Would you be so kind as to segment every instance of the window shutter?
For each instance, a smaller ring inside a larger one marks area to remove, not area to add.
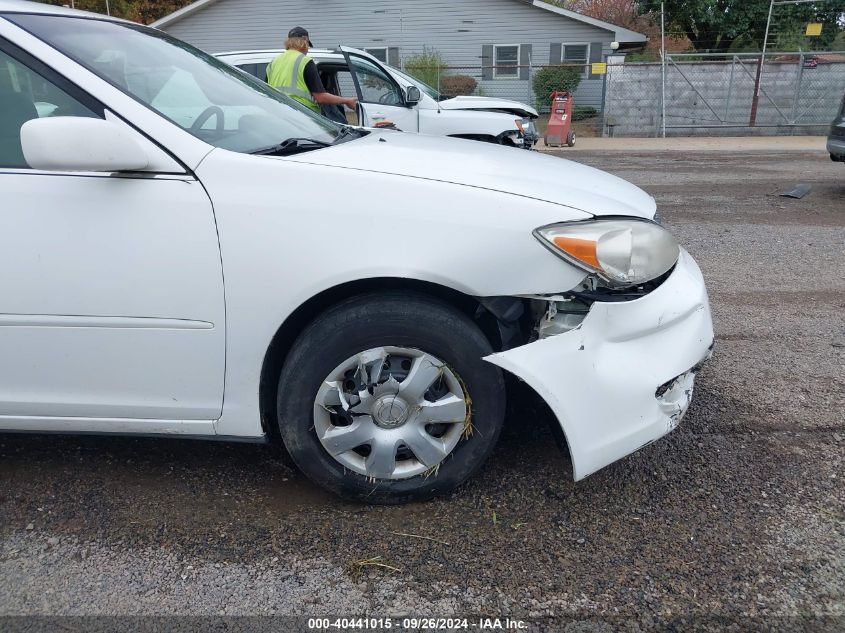
[[[392,66],[397,68],[400,66],[399,51],[399,47],[388,47],[387,54],[387,63]]]
[[[562,47],[561,43],[552,43],[550,46],[550,51],[549,64],[552,65],[560,64],[562,59]]]
[[[519,62],[520,66],[519,75],[520,80],[525,80],[529,79],[530,73],[529,64],[531,63],[532,53],[532,44],[521,44],[520,49]]]
[[[493,79],[493,65],[494,61],[493,58],[494,48],[492,44],[490,45],[482,45],[481,63],[482,67],[482,80],[489,80]]]
[[[591,42],[590,45],[589,60],[590,64],[594,63],[601,62],[603,58],[603,42]],[[589,78],[593,79],[601,77],[600,75],[595,75],[590,71],[592,70],[590,67]]]

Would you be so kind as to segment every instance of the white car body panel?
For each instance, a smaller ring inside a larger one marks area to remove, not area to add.
[[[576,285],[585,275],[541,247],[525,227],[590,217],[583,212],[527,198],[503,195],[490,190],[330,164],[332,155],[343,151],[347,144],[288,158],[253,157],[215,149],[200,166],[197,175],[206,185],[215,205],[226,282],[227,330],[227,370],[225,407],[216,432],[225,435],[250,435],[260,431],[257,388],[264,357],[278,328],[296,308],[316,295],[346,282],[374,278],[407,278],[438,284],[472,296],[553,292]],[[395,154],[399,161],[411,142],[423,149],[427,143],[443,143],[443,139],[386,132],[353,142],[366,154],[368,143]],[[474,148],[481,145],[454,139],[451,143]],[[313,213],[316,191],[321,210]],[[393,151],[394,141],[403,140],[403,145]],[[435,200],[449,201],[443,204],[431,204]]]
[[[544,201],[593,215],[624,215],[652,219],[656,210],[655,200],[644,191],[624,180],[585,165],[535,152],[503,152],[501,148],[491,144],[482,144],[460,139],[445,139],[424,135],[415,135],[386,131],[382,136],[370,136],[354,143],[341,145],[329,151],[312,152],[296,157],[298,161],[465,185]]]
[[[419,132],[421,121],[420,112],[414,108],[409,108],[402,106],[368,103],[364,103],[359,105],[364,113],[362,126],[371,128],[382,122],[390,122],[397,128],[406,132]]]
[[[685,412],[692,396],[691,376],[676,393],[667,392],[661,400],[655,397],[656,388],[693,368],[708,356],[714,337],[707,295],[699,268],[686,251],[682,251],[679,261],[670,277],[657,289],[636,301],[595,303],[581,325],[576,329],[490,356],[485,359],[521,378],[537,391],[554,412],[564,432],[571,455],[575,479],[579,480],[673,430]]]
[[[587,274],[544,248],[531,233],[540,225],[614,215],[653,218],[656,206],[651,196],[621,179],[569,161],[480,143],[385,131],[339,145],[287,157],[254,156],[212,147],[2,18],[0,33],[105,104],[108,118],[135,135],[150,157],[149,173],[133,175],[47,172],[0,168],[0,268],[16,273],[0,278],[0,429],[210,435],[263,438],[259,397],[261,370],[273,337],[290,316],[307,301],[342,284],[385,277],[437,284],[474,297],[554,295],[575,288]],[[570,442],[575,477],[579,479],[670,430],[687,406],[692,376],[687,376],[658,400],[655,389],[692,368],[706,355],[713,338],[705,287],[695,262],[684,252],[672,274],[658,289],[629,303],[595,303],[578,329],[489,356],[487,360],[523,378],[550,404]],[[0,0],[0,11],[29,6]],[[44,4],[43,12],[68,12]]]
[[[525,104],[512,100],[491,97],[475,96],[459,96],[439,102],[440,108],[446,110],[506,110],[518,116],[536,118],[539,116],[537,110]]]
[[[455,110],[449,111],[442,109],[426,108],[419,110],[419,125],[421,133],[437,136],[474,136],[492,138],[513,128],[512,140],[519,145],[523,140],[517,137],[516,122],[521,117],[499,113],[464,110]],[[495,129],[499,131],[494,134]]]
[[[202,185],[191,177],[117,177],[113,175],[0,169],[0,187],[5,197],[0,220],[0,269],[16,273],[0,276],[0,374],[0,417],[63,417],[216,420],[222,409],[225,328],[222,272],[212,206]]]

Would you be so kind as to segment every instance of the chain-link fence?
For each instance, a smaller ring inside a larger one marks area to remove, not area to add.
[[[615,63],[609,65],[606,80],[602,129],[605,135],[641,136],[682,135],[821,134],[833,119],[845,91],[845,54],[836,52],[799,53],[768,53],[763,63],[759,54],[709,55],[667,55],[666,63]]]
[[[444,97],[463,96],[482,96],[513,100],[548,111],[548,95],[536,95],[534,85],[534,80],[537,74],[548,66],[538,65],[515,65],[504,66],[468,66],[446,65],[427,67],[404,67],[403,71],[426,84]],[[580,77],[579,91],[587,104],[598,108],[601,103],[602,77],[591,75],[591,64],[565,64],[558,67],[567,68]]]
[[[611,136],[798,134],[822,134],[835,115],[845,92],[845,52],[775,52],[766,54],[763,64],[759,53],[726,55],[686,54],[667,55],[666,62],[629,62],[619,55],[607,58],[606,73],[590,64],[565,66],[581,77],[574,96],[575,118],[585,120],[587,126],[581,133]],[[405,68],[405,72],[424,82],[443,97],[470,95],[491,97],[516,101],[536,108],[541,116],[541,130],[549,109],[549,94],[539,94],[535,79],[548,65],[513,65],[509,66],[448,66]]]

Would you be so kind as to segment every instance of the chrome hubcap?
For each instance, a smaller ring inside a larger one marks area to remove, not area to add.
[[[381,347],[368,350],[351,357],[336,367],[323,382],[314,400],[314,426],[318,439],[329,454],[346,468],[375,479],[405,479],[435,469],[453,450],[469,427],[467,398],[457,374],[442,361],[417,349],[400,347]]]

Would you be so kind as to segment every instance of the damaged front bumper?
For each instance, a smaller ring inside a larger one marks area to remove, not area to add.
[[[546,401],[563,429],[570,451],[576,481],[629,454],[673,430],[685,413],[691,401],[695,371],[710,355],[714,337],[708,298],[700,270],[690,255],[683,249],[674,270],[659,287],[639,299],[625,302],[594,302],[581,324],[575,329],[488,356],[484,359],[523,379]]]

